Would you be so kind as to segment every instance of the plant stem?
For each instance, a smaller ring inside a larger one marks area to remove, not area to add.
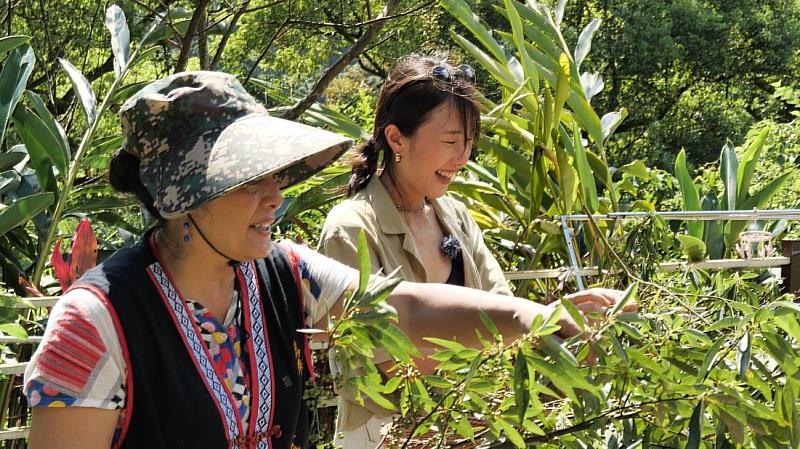
[[[57,231],[60,220],[69,197],[76,177],[81,166],[82,158],[88,150],[93,135],[97,128],[102,115],[110,105],[119,86],[128,72],[131,65],[139,54],[142,48],[140,44],[133,52],[119,74],[112,83],[101,104],[97,111],[96,117],[86,130],[71,164],[50,222],[47,234],[40,244],[39,253],[31,279],[31,284],[37,288],[41,288],[40,283],[45,263],[47,259]],[[144,43],[157,26],[155,22],[140,41]]]

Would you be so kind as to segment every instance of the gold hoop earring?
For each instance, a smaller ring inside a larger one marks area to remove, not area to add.
[[[395,163],[401,163],[402,159],[402,154],[400,153],[394,153],[394,159]]]

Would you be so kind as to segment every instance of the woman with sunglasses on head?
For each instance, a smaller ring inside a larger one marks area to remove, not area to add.
[[[332,209],[324,223],[318,251],[353,267],[358,267],[356,240],[362,229],[366,232],[373,271],[387,273],[399,268],[399,275],[407,281],[465,286],[503,296],[487,297],[487,301],[504,301],[512,295],[499,264],[485,244],[480,229],[462,203],[445,195],[453,178],[467,163],[480,132],[480,112],[474,85],[474,70],[468,65],[453,66],[445,57],[412,55],[397,63],[378,96],[372,137],[360,147],[353,161],[347,199]],[[349,449],[374,448],[382,439],[381,428],[393,420],[389,412],[371,403],[363,407],[350,400],[346,391],[339,399],[337,435],[341,435],[340,446]],[[440,321],[440,331],[445,335],[456,336],[463,324],[449,318]],[[375,363],[385,370],[393,366],[386,353],[382,352],[375,356]],[[430,372],[436,365],[435,361],[423,359],[416,362],[422,372]],[[434,348],[420,347],[420,353],[429,355]],[[580,295],[572,300],[580,305],[585,297]],[[595,306],[587,303],[578,307],[591,309]]]
[[[351,142],[335,134],[273,117],[230,75],[212,72],[184,72],[153,82],[127,100],[119,112],[126,142],[112,158],[109,177],[115,190],[134,194],[159,222],[133,247],[120,250],[82,277],[53,307],[45,334],[25,373],[25,390],[33,413],[29,448],[137,448],[160,449],[246,448],[293,449],[308,446],[309,411],[303,398],[307,382],[314,380],[307,339],[297,330],[311,326],[325,327],[327,314],[340,315],[344,291],[357,287],[358,271],[290,242],[271,243],[271,225],[283,198],[280,189],[303,180],[337,158]],[[550,310],[523,300],[500,303],[489,293],[452,286],[433,288],[403,281],[388,300],[398,311],[401,327],[418,345],[423,336],[454,336],[438,332],[440,313],[464,326],[455,336],[469,344],[477,344],[472,329],[480,325],[477,309],[486,311],[506,336],[519,336],[528,330],[535,316],[549,316]],[[592,293],[589,299],[601,308],[616,302],[616,292]],[[565,315],[560,321],[565,338],[580,332],[576,323]]]

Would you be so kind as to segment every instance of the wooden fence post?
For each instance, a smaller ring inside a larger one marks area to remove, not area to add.
[[[800,289],[800,240],[782,240],[782,256],[790,258],[790,263],[781,267],[781,276],[783,277],[782,290],[785,293],[790,293],[797,296]]]

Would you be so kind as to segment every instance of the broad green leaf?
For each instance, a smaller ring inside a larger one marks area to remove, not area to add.
[[[557,156],[559,172],[559,183],[561,200],[561,204],[563,209],[563,213],[571,213],[576,199],[578,187],[578,176],[574,168],[566,151],[558,149]]]
[[[580,130],[576,123],[573,130],[573,134],[575,153],[575,163],[580,181],[580,186],[586,206],[593,213],[597,211],[599,205],[596,185],[594,176],[588,161],[586,151],[582,143],[582,139]]]
[[[699,449],[702,438],[703,426],[703,415],[704,405],[702,399],[695,408],[690,419],[689,426],[689,434],[686,449]]]
[[[530,91],[538,93],[539,79],[538,72],[526,49],[523,27],[519,14],[513,4],[517,0],[504,0],[505,8],[512,28],[513,40],[516,46],[519,57],[523,70],[524,78],[529,81]]]
[[[698,262],[704,260],[707,254],[707,249],[705,244],[702,240],[689,235],[678,234],[676,237],[680,242],[683,250],[690,262]]]
[[[13,229],[29,221],[52,204],[55,198],[53,194],[49,192],[47,193],[41,193],[27,196],[18,200],[6,208],[0,211],[0,236],[4,235]]]
[[[521,348],[517,352],[514,369],[514,396],[515,404],[517,408],[519,421],[523,422],[525,418],[526,412],[530,403],[530,392],[528,386],[528,363]]]
[[[564,13],[567,1],[568,0],[559,0],[556,6],[555,14],[556,20],[556,25],[560,27],[563,21]]]
[[[19,324],[15,323],[7,323],[5,324],[0,324],[0,333],[6,334],[19,339],[27,340],[28,336],[27,332],[24,327]]]
[[[92,125],[96,119],[96,114],[97,104],[95,94],[89,82],[79,70],[67,60],[59,58],[59,60],[62,66],[66,71],[74,89],[77,95],[80,100],[87,118],[87,124]]]
[[[371,137],[370,133],[361,127],[354,121],[339,112],[323,106],[318,103],[315,103],[304,113],[303,118],[310,124],[319,127],[329,127],[336,132],[351,138],[366,141]]]
[[[27,44],[32,39],[28,36],[20,35],[15,35],[11,36],[0,38],[0,57],[6,53],[20,46]]]
[[[7,153],[0,153],[0,170],[5,170],[9,169],[13,167],[24,160],[27,154],[23,152],[9,152]]]
[[[66,175],[68,167],[67,156],[63,150],[63,142],[59,136],[53,134],[50,127],[38,116],[24,105],[16,108],[13,118],[16,127],[17,133],[21,136],[24,143],[32,160],[40,160],[46,158],[51,161],[54,166],[62,177]]]
[[[562,300],[559,304],[563,307],[573,320],[579,327],[581,331],[585,331],[585,320],[582,313],[578,309],[571,301],[567,300]]]
[[[82,213],[86,213],[117,209],[129,207],[137,204],[135,199],[109,195],[103,195],[99,196],[70,198],[69,202],[65,208],[64,214]]]
[[[361,230],[358,237],[357,244],[357,251],[359,262],[359,270],[360,274],[359,281],[359,286],[356,294],[356,298],[362,296],[366,290],[371,272],[371,264],[367,239],[365,231]]]
[[[621,312],[624,308],[630,301],[635,300],[638,292],[639,282],[634,282],[627,287],[623,294],[621,300],[616,303],[609,313],[610,316],[614,316]]]
[[[500,336],[500,332],[489,316],[482,310],[479,311],[479,316],[484,325],[494,337]]]
[[[464,350],[466,347],[454,341],[436,338],[430,337],[423,337],[424,340],[447,349],[457,352]]]
[[[719,205],[726,210],[737,210],[736,198],[738,190],[737,186],[738,182],[737,180],[739,165],[733,144],[728,140],[722,150],[720,158],[720,177],[723,183],[724,191]]]
[[[490,29],[483,25],[480,18],[471,10],[467,2],[463,0],[441,0],[441,5],[454,17],[465,26],[492,55],[496,59],[502,61],[506,61],[505,51],[503,47],[492,37]]]
[[[18,173],[14,170],[7,170],[0,173],[0,197],[6,194],[9,192],[15,190],[19,186],[21,179]]]
[[[26,91],[26,95],[36,114],[48,128],[58,142],[60,151],[64,154],[64,158],[66,161],[70,161],[71,155],[68,138],[63,128],[53,115],[50,112],[41,98],[31,90]]]
[[[602,76],[599,72],[593,72],[591,73],[587,72],[580,75],[580,83],[583,90],[584,94],[589,102],[591,101],[593,97],[602,92],[605,86]]]
[[[515,447],[520,448],[525,448],[526,446],[525,442],[520,433],[510,423],[499,417],[495,421],[502,430],[502,431]]]
[[[738,369],[739,377],[741,381],[747,381],[747,371],[750,366],[751,350],[750,333],[746,331],[740,340],[737,346],[736,364]]]
[[[675,166],[675,175],[680,186],[683,200],[683,211],[700,211],[701,208],[698,191],[688,171],[686,163],[686,153],[682,148],[676,159]],[[702,221],[691,221],[687,223],[687,228],[689,235],[700,240],[703,236],[703,229],[704,225]]]
[[[618,111],[613,111],[605,114],[601,119],[601,123],[603,139],[604,142],[612,135],[628,115],[628,111],[626,108],[622,108]]]
[[[587,150],[586,154],[590,166],[596,177],[605,188],[609,188],[612,182],[612,177],[608,165],[595,153],[593,151]]]
[[[706,221],[704,225],[704,233],[703,240],[706,244],[708,254],[711,259],[719,259],[724,257],[725,251],[724,230],[722,222],[718,220]],[[715,211],[719,210],[719,203],[716,191],[712,189],[703,195],[702,202],[702,209],[705,211]]]
[[[130,35],[124,12],[119,6],[113,4],[106,10],[105,25],[111,35],[111,44],[114,57],[114,67],[117,78],[121,75],[130,58]]]
[[[697,383],[701,383],[706,377],[709,371],[709,370],[716,361],[719,354],[720,349],[726,340],[725,336],[721,336],[707,352],[705,356],[702,364],[698,371]]]
[[[35,63],[35,57],[32,48],[26,44],[25,46],[14,49],[7,58],[0,72],[0,145],[3,144],[8,123],[24,91],[26,85]]]
[[[467,418],[462,415],[453,412],[453,426],[455,431],[462,437],[471,441],[474,441],[475,437],[474,430],[471,424]]]
[[[594,19],[584,28],[580,34],[575,51],[575,63],[578,70],[591,49],[591,41],[594,34],[601,24],[601,19]]]
[[[555,86],[555,94],[553,100],[553,109],[552,116],[550,120],[551,128],[546,128],[547,136],[552,129],[558,129],[561,116],[561,112],[565,102],[569,96],[571,88],[570,73],[570,60],[566,53],[562,53],[559,61],[560,69],[557,74]]]
[[[743,204],[747,197],[751,181],[759,160],[761,151],[763,148],[769,130],[765,129],[752,141],[743,155],[738,169],[737,178],[738,192],[736,204]]]
[[[644,180],[650,179],[650,174],[648,169],[644,162],[640,160],[635,160],[619,168],[618,172],[626,173]]]

